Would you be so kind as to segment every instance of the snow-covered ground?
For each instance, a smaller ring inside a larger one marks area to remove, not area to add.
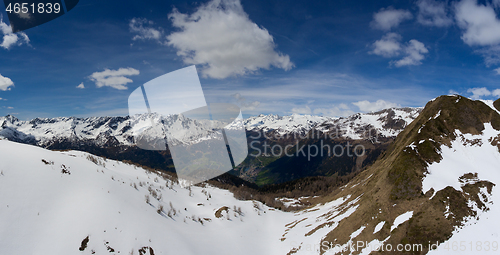
[[[212,187],[193,187],[189,190],[137,167],[112,160],[105,160],[79,151],[55,152],[32,146],[1,140],[0,145],[0,235],[1,254],[89,254],[93,251],[102,255],[112,249],[123,254],[137,254],[141,247],[153,247],[155,254],[280,254],[279,240],[287,223],[294,221],[294,214],[270,209],[257,202],[236,200],[230,192]],[[82,252],[78,251],[82,241],[89,236],[88,247]],[[222,210],[220,219],[215,216],[216,211],[225,206],[230,209]],[[158,214],[159,205],[163,205],[164,211]],[[153,191],[159,199],[153,198]],[[149,196],[149,205],[145,200]]]
[[[428,254],[470,254],[479,253],[498,254],[500,251],[500,222],[497,217],[500,215],[500,204],[493,201],[500,201],[500,190],[498,186],[500,183],[500,155],[498,147],[491,144],[492,140],[496,138],[500,133],[492,127],[490,123],[485,123],[485,128],[481,135],[462,134],[459,130],[454,131],[458,136],[456,140],[452,142],[451,147],[441,146],[441,154],[443,158],[440,162],[431,164],[428,168],[429,173],[425,177],[423,181],[423,191],[424,193],[433,188],[436,192],[448,186],[460,191],[464,183],[458,178],[468,173],[477,173],[476,181],[483,180],[487,180],[497,185],[492,188],[491,197],[485,189],[480,196],[483,196],[483,202],[489,207],[489,211],[476,210],[478,214],[479,220],[476,218],[467,219],[462,228],[456,229],[451,238],[438,246],[437,250],[432,251]]]
[[[84,152],[74,151],[59,152],[51,151],[34,146],[0,140],[0,240],[1,254],[108,254],[112,250],[116,254],[139,254],[139,250],[152,248],[156,254],[286,254],[304,243],[303,248],[296,254],[318,254],[319,250],[304,249],[306,244],[319,245],[324,236],[356,210],[359,198],[346,197],[296,213],[284,212],[267,207],[259,202],[236,200],[229,191],[209,186],[183,186],[139,167],[116,161],[103,159]],[[88,237],[87,247],[83,247],[82,242]],[[335,223],[330,225],[325,222]]]

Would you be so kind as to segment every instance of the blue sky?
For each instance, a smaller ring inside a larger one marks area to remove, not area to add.
[[[233,0],[193,2],[187,1],[104,1],[80,0],[79,4],[70,12],[52,21],[16,34],[9,32],[7,15],[2,8],[0,62],[0,115],[12,114],[21,119],[30,119],[35,117],[124,115],[128,114],[127,101],[129,94],[142,84],[161,75],[194,64],[197,68],[206,97],[208,102],[230,102],[240,104],[245,116],[272,113],[283,115],[294,113],[333,116],[341,116],[359,112],[373,111],[392,106],[424,106],[427,101],[442,94],[457,93],[473,98],[494,99],[499,98],[500,62],[500,0],[478,2],[474,0],[448,1],[317,1]]]

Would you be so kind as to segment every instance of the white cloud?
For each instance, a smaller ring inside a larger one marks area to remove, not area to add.
[[[475,45],[488,46],[497,45],[500,41],[500,22],[497,18],[493,6],[478,4],[476,0],[463,0],[455,5],[455,18],[459,27],[463,29],[464,31],[461,38],[465,43],[471,46]]]
[[[380,40],[374,41],[373,45],[374,50],[369,53],[385,57],[393,57],[399,55],[402,49],[400,42],[401,38],[402,37],[398,34],[394,33],[387,33],[387,34],[383,36]]]
[[[354,114],[354,112],[350,109],[348,105],[342,103],[338,105],[332,105],[328,107],[322,107],[313,109],[308,105],[307,105],[300,107],[296,107],[292,108],[291,112],[293,113],[300,114],[306,114],[310,115],[311,114],[323,116],[334,117],[348,116]]]
[[[83,82],[81,83],[77,86],[75,87],[81,89],[85,89],[84,83]]]
[[[491,92],[493,96],[498,97],[500,97],[500,89],[496,89]]]
[[[448,15],[447,7],[445,2],[438,2],[434,0],[420,0],[416,3],[419,10],[417,17],[417,21],[422,24],[429,26],[446,27],[451,25],[454,21]]]
[[[387,31],[398,26],[402,22],[413,18],[412,14],[408,10],[394,9],[390,6],[388,9],[383,8],[378,12],[373,15],[373,21],[370,23],[373,28]]]
[[[149,26],[155,25],[154,24],[154,22],[148,20],[144,18],[145,19],[138,18],[134,18],[130,20],[129,24],[129,28],[131,32],[137,34],[131,39],[134,40],[156,40],[160,42],[161,44],[161,40],[163,37],[163,30],[160,28],[157,29]]]
[[[484,96],[490,96],[492,94],[487,88],[483,87],[481,88],[472,88],[467,90],[468,93],[472,93],[471,99],[479,99]]]
[[[500,67],[498,68],[497,68],[493,70],[496,74],[496,75],[500,75]],[[499,1],[500,1],[500,0],[499,0]]]
[[[244,11],[239,0],[213,0],[201,6],[192,14],[183,14],[175,9],[169,15],[174,27],[180,30],[167,36],[167,44],[177,49],[177,54],[187,64],[203,65],[202,74],[206,77],[221,79],[231,76],[253,73],[261,69],[268,69],[272,66],[286,70],[292,69],[293,65],[289,56],[276,51],[276,46],[272,37],[266,29],[252,22]]]
[[[291,112],[293,113],[300,114],[305,114],[310,115],[312,112],[309,106],[305,105],[307,106],[301,107],[296,107],[292,108]]]
[[[316,115],[326,116],[331,117],[335,117],[348,116],[354,114],[354,113],[348,106],[348,105],[341,103],[343,104],[341,104],[337,106],[334,105],[328,108],[317,108],[312,111]]]
[[[20,18],[28,20],[34,17],[28,12],[24,13],[22,11],[16,14],[20,17]]]
[[[105,69],[104,71],[100,72],[95,72],[88,77],[95,82],[96,86],[99,88],[104,86],[108,86],[120,90],[126,90],[127,88],[126,84],[133,82],[130,78],[124,77],[127,76],[138,75],[140,71],[130,67],[128,68],[120,68],[116,70]]]
[[[0,15],[0,31],[1,31],[3,35],[3,39],[1,43],[0,42],[0,47],[2,47],[5,49],[9,49],[13,46],[17,45],[21,45],[25,42],[28,46],[30,41],[29,38],[24,32],[12,33],[12,28],[4,22],[3,21],[3,17],[4,16]]]
[[[470,97],[470,98],[475,100],[480,99],[481,99],[484,97],[489,97],[491,96],[496,97],[500,97],[500,89],[496,89],[491,91],[485,87],[474,87],[476,88],[471,88],[467,90],[467,93],[472,94]],[[500,72],[499,68],[498,68],[493,71],[496,71],[497,73]]]
[[[418,65],[422,64],[421,61],[426,57],[422,54],[426,54],[428,53],[428,49],[426,48],[424,44],[414,39],[412,39],[405,48],[404,51],[406,55],[404,58],[397,61],[393,62],[396,67],[408,66],[413,65]]]
[[[395,61],[391,61],[391,64],[393,64],[397,67],[407,66],[414,65],[420,65],[422,60],[426,57],[423,55],[428,53],[428,49],[426,48],[424,44],[414,39],[410,40],[405,46],[400,43],[401,37],[399,34],[393,33],[388,33],[381,38],[381,39],[374,42],[372,46],[373,50],[368,53],[373,54],[388,58],[398,56],[402,54],[406,55],[402,59]]]
[[[240,93],[237,93],[230,95],[235,98],[238,102],[242,111],[247,110],[252,111],[250,110],[255,110],[261,103],[258,101],[247,102],[245,97],[243,97]]]
[[[5,77],[0,74],[0,90],[3,91],[11,90],[11,88],[10,87],[14,85],[14,84],[10,78],[6,77]]]
[[[375,102],[369,102],[368,100],[364,100],[364,101],[353,102],[352,104],[356,106],[363,112],[375,112],[380,110],[389,108],[394,107],[401,107],[398,104],[382,100],[378,100]]]
[[[448,95],[456,95],[460,94],[456,91],[451,89],[450,91],[449,89]]]
[[[463,0],[455,5],[455,18],[459,26],[463,31],[461,38],[468,46],[485,46],[474,51],[482,55],[487,66],[500,63],[500,22],[494,9],[500,7],[500,1],[493,1],[492,4],[478,4],[476,0]]]
[[[480,49],[475,50],[475,52],[483,56],[484,58],[485,63],[487,67],[500,63],[500,48],[499,44],[494,46],[490,46],[484,47]]]

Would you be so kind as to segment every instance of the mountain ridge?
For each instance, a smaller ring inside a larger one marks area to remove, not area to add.
[[[475,101],[459,96],[442,96],[428,103],[420,115],[404,131],[399,134],[395,141],[374,164],[362,172],[335,194],[322,198],[322,202],[348,197],[347,201],[353,201],[352,198],[360,198],[352,205],[357,207],[354,213],[326,236],[323,240],[335,244],[342,245],[360,240],[370,243],[395,247],[399,244],[424,244],[423,250],[408,252],[414,254],[426,254],[429,250],[428,244],[443,244],[470,221],[478,218],[490,209],[492,201],[500,201],[498,196],[491,197],[497,188],[495,182],[500,180],[485,180],[481,175],[477,176],[474,169],[460,169],[458,190],[446,185],[440,190],[429,189],[424,195],[421,184],[427,178],[435,178],[429,170],[429,166],[439,166],[445,159],[448,163],[450,158],[443,157],[443,152],[463,145],[456,142],[461,137],[458,132],[477,137],[482,141],[481,145],[467,142],[464,146],[464,153],[477,147],[494,146],[496,151],[494,157],[486,159],[492,162],[500,161],[498,144],[493,145],[500,137],[500,116],[496,110],[480,101]],[[402,223],[395,228],[383,223],[395,222],[397,218],[406,215]],[[361,228],[361,233],[354,238],[349,238],[349,234]],[[489,137],[489,133],[480,133],[489,128],[494,129],[493,138]],[[497,162],[487,165],[489,171],[495,171]],[[381,229],[377,228],[377,224],[382,224]],[[396,253],[386,251],[387,255]]]
[[[195,141],[201,136],[210,137],[220,139],[222,134],[212,128],[213,124],[205,125],[203,121],[191,120],[177,115],[162,116],[145,114],[133,117],[95,117],[81,118],[69,117],[47,118],[38,118],[28,121],[21,121],[13,116],[0,117],[0,135],[12,141],[36,145],[42,147],[55,150],[79,150],[118,160],[130,160],[144,166],[170,171],[174,171],[173,163],[168,149],[163,151],[143,150],[134,145],[134,132],[142,129],[148,125],[152,119],[157,123],[163,124],[166,130],[182,130],[182,134],[175,137],[183,137],[190,142]],[[294,143],[307,138],[312,130],[324,134],[335,132],[338,138],[356,140],[362,140],[367,132],[372,136],[385,140],[389,140],[402,130],[420,112],[421,108],[392,108],[373,113],[358,114],[345,118],[332,118],[295,114],[290,116],[264,115],[249,118],[244,120],[238,119],[227,127],[240,126],[246,126],[249,147],[255,141],[277,144]],[[272,179],[265,176],[265,165],[261,166],[260,161],[267,161],[271,159],[261,158],[253,159],[249,157],[246,163],[230,173],[232,173],[248,181],[257,182],[261,185],[284,182],[302,177],[302,175],[288,175],[281,173],[279,168],[272,175]],[[341,175],[346,174],[358,168],[355,163],[347,162]],[[330,175],[329,171],[313,172],[306,175]],[[370,157],[373,161],[379,153],[378,151]],[[400,123],[394,126],[390,123]],[[162,136],[165,134],[156,134]]]

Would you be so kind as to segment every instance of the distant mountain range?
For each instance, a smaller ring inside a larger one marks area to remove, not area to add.
[[[174,136],[181,139],[173,142],[190,144],[200,138],[220,138],[221,134],[213,127],[222,125],[220,123],[189,119],[181,115],[174,115],[162,116],[155,114],[145,114],[132,117],[100,117],[78,118],[74,117],[38,118],[28,121],[22,121],[10,115],[0,118],[0,136],[12,141],[35,145],[49,149],[64,150],[71,149],[85,151],[101,156],[119,160],[129,160],[150,167],[166,170],[173,171],[173,166],[169,151],[150,151],[137,148],[134,142],[134,133],[150,123],[151,119],[156,123],[161,123],[166,131],[167,140],[173,137],[172,133],[177,132]],[[249,146],[256,136],[260,144],[263,145],[262,137],[270,138],[268,142],[272,145],[310,141],[307,135],[311,130],[321,134],[328,135],[336,141],[345,140],[355,140],[360,141],[372,139],[370,147],[377,147],[368,151],[370,156],[363,166],[371,163],[386,146],[387,141],[391,141],[418,115],[422,108],[391,108],[373,113],[357,114],[343,118],[335,118],[294,114],[289,116],[267,115],[261,115],[244,119],[237,119],[231,124],[227,126],[228,129],[243,125],[247,131]],[[231,172],[238,176],[261,185],[283,182],[307,176],[331,175],[337,172],[342,175],[359,169],[361,165],[357,165],[351,160],[343,165],[341,170],[335,171],[301,171],[302,174],[295,175],[289,168],[283,175],[281,169],[267,169],[267,165],[262,165],[262,161],[268,162],[275,161],[278,157],[264,155],[257,157],[248,157],[244,163]],[[318,168],[315,165],[307,168]]]
[[[500,170],[500,101],[475,101],[459,96],[442,96],[431,101],[422,109],[390,109],[374,114],[359,114],[347,118],[326,120],[309,126],[309,131],[298,139],[298,145],[312,145],[322,141],[331,144],[357,142],[380,152],[377,157],[357,171],[351,172],[352,179],[324,193],[321,185],[314,187],[318,192],[309,196],[269,197],[265,204],[281,201],[285,206],[296,207],[298,211],[288,213],[271,208],[256,201],[236,200],[247,187],[232,185],[233,193],[204,183],[191,187],[178,182],[168,172],[151,170],[78,151],[53,151],[0,139],[0,245],[5,253],[12,254],[163,254],[171,251],[178,254],[356,254],[446,254],[461,251],[466,254],[474,254],[487,250],[493,254],[498,251],[500,222],[497,217],[500,212]],[[273,161],[262,168],[257,176],[286,178],[286,173],[277,165],[283,165],[296,174],[291,166],[298,165],[303,171],[332,169],[333,177],[348,159],[333,162],[331,157],[318,157],[310,162],[301,157],[261,156],[246,162],[244,167],[257,166],[254,161]],[[269,137],[264,140],[274,144],[296,141],[294,136],[276,138],[269,136],[274,132],[284,136],[285,128],[266,128],[278,121],[290,122],[296,118],[304,120],[306,116],[259,116],[259,128],[248,131],[250,137],[263,130]],[[25,128],[30,124],[6,116],[2,134],[19,134],[10,138],[39,143],[35,135],[19,131],[11,125],[16,123]],[[323,134],[337,133],[333,124],[343,124],[355,131],[324,139],[312,135],[316,132]],[[381,134],[376,140],[359,137],[368,126],[389,134],[398,133],[396,137]],[[295,192],[319,184],[314,180],[296,181]],[[108,120],[94,128],[112,126]],[[287,128],[294,129],[299,125],[290,124]],[[127,153],[118,149],[116,155]],[[56,124],[48,119],[46,125]],[[353,161],[364,161],[359,156]]]
[[[213,130],[214,123],[209,125],[207,121],[190,119],[180,115],[173,115],[161,116],[157,114],[143,114],[133,118],[127,117],[96,117],[80,118],[74,117],[36,118],[29,121],[22,121],[11,115],[0,117],[0,136],[15,141],[47,147],[61,140],[70,140],[76,143],[92,141],[97,145],[105,145],[110,140],[117,145],[134,146],[134,132],[144,126],[151,118],[156,123],[162,123],[170,133],[181,128],[185,134],[186,140],[191,140],[192,136],[203,135]],[[362,139],[360,131],[372,128],[385,137],[395,137],[410,122],[418,116],[422,108],[391,108],[373,113],[357,114],[347,117],[336,118],[294,114],[289,116],[267,115],[261,115],[244,119],[237,119],[229,128],[242,122],[246,130],[270,133],[273,132],[283,136],[293,134],[305,134],[314,128],[325,133],[332,127],[336,126],[348,137],[354,139]],[[169,132],[165,135],[169,138]]]

